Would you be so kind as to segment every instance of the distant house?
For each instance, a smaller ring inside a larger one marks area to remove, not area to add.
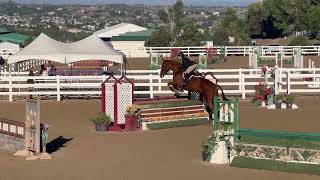
[[[150,56],[146,53],[145,49],[145,45],[144,47],[145,42],[151,35],[157,29],[146,29],[148,30],[144,30],[135,32],[129,32],[121,34],[117,36],[112,37],[111,42],[111,43],[115,49],[120,50],[128,56],[131,57],[143,57]]]
[[[9,56],[7,55],[13,54],[20,50],[22,44],[23,46],[29,38],[30,37],[26,35],[13,32],[5,28],[1,28],[0,26],[0,56],[4,57],[5,58]]]
[[[144,28],[133,24],[122,23],[96,32],[94,33],[97,35],[103,40],[114,47],[114,49],[118,50],[122,52],[128,57],[147,57],[151,55],[146,52],[145,45],[144,47],[145,42],[151,35],[154,31],[157,31],[157,28],[149,29]],[[211,45],[212,43],[212,38],[210,37],[205,37],[203,41],[207,44]]]
[[[126,23],[122,23],[115,25],[98,31],[93,34],[95,34],[107,43],[111,45],[117,50],[118,50],[122,52],[129,57],[144,57],[148,56],[144,49],[144,43],[154,30],[150,30],[146,28],[134,24]]]
[[[1,28],[0,26],[0,42],[8,42],[16,44],[22,44],[26,43],[26,42],[29,38],[29,36],[23,34],[17,33],[16,33],[5,28]]]
[[[93,34],[95,34],[103,40],[106,41],[110,41],[111,38],[115,36],[120,36],[118,35],[123,34],[129,32],[135,32],[140,31],[147,30],[146,28],[138,26],[134,24],[126,23],[121,23],[116,25],[94,32],[96,33]]]

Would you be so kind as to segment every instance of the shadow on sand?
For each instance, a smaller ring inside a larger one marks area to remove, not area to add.
[[[74,139],[72,138],[65,138],[62,136],[60,136],[50,142],[48,143],[47,143],[46,147],[47,153],[51,154],[52,153],[56,152],[57,151],[61,148],[66,147],[65,144],[70,141]]]

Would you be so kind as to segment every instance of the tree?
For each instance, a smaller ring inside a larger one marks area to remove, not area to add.
[[[219,24],[216,25],[213,29],[213,38],[214,44],[219,45],[249,45],[251,40],[249,34],[247,26],[245,21],[237,17],[236,12],[233,8],[228,8],[225,12]],[[233,37],[235,42],[229,43],[229,37]]]
[[[262,3],[260,2],[256,3],[254,3],[250,5],[249,6],[246,13],[246,20],[249,28],[249,32],[251,36],[256,37],[262,36],[263,32],[263,21]]]
[[[306,46],[311,45],[310,41],[305,37],[301,35],[302,36],[298,36],[294,38],[290,41],[289,46]]]
[[[251,41],[251,39],[249,35],[249,33],[246,22],[245,21],[241,19],[237,19],[236,21],[232,22],[233,23],[229,26],[230,30],[230,36],[233,36],[235,40],[233,44],[232,42],[232,45],[240,46],[241,45],[250,45]]]
[[[229,37],[228,33],[224,27],[220,24],[219,24],[213,28],[213,43],[216,45],[224,46],[229,45]]]
[[[175,4],[170,8],[169,7],[168,14],[169,24],[171,31],[171,35],[172,33],[173,40],[172,44],[175,44],[175,42],[181,34],[184,24],[185,21],[183,12],[184,10],[184,6],[182,1],[181,0],[177,0]]]
[[[199,46],[203,45],[202,41],[203,37],[203,34],[197,30],[200,29],[198,28],[200,27],[193,22],[191,22],[183,28],[183,32],[182,32],[180,37],[177,40],[174,45],[175,46]]]
[[[163,26],[159,28],[160,29],[152,33],[150,37],[146,40],[145,45],[147,47],[169,47],[171,44],[172,39],[170,31],[167,27]]]
[[[187,22],[186,18],[184,14],[184,6],[182,0],[177,0],[175,4],[167,10],[160,10],[158,13],[159,18],[160,18],[164,25],[157,31],[152,34],[148,39],[145,44],[145,46],[194,46],[201,45],[202,37],[202,33],[198,31],[199,27],[193,21]]]
[[[314,6],[309,9],[306,16],[306,25],[308,30],[312,32],[313,37],[317,37],[318,33],[319,35],[320,25],[320,5],[316,5],[318,6]]]
[[[98,26],[98,29],[104,29],[106,25],[106,23],[104,22],[100,22]]]
[[[165,10],[161,9],[160,11],[159,9],[158,15],[161,21],[162,21],[167,24],[170,23],[169,16],[167,12]]]
[[[227,8],[223,15],[223,18],[221,20],[221,25],[224,27],[229,27],[231,23],[238,19],[237,15],[236,14],[236,10],[233,8]]]

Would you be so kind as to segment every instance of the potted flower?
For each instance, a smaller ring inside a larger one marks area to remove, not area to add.
[[[211,159],[212,153],[214,153],[216,149],[217,143],[217,134],[213,133],[214,134],[210,135],[207,141],[202,143],[202,157],[203,161],[205,161],[209,162]]]
[[[280,94],[275,96],[275,101],[276,109],[281,109],[281,107],[283,100],[283,95]]]
[[[295,100],[295,97],[293,95],[289,94],[288,96],[287,94],[286,105],[287,110],[288,109],[292,109],[292,106]]]
[[[99,113],[96,117],[92,118],[90,118],[90,121],[94,123],[95,125],[96,131],[106,132],[107,131],[107,127],[110,125],[111,121],[111,117],[108,115],[104,113]]]
[[[129,106],[128,106],[126,110],[125,119],[125,129],[128,130],[136,130],[138,125],[137,119],[138,121],[138,116],[140,115],[140,111],[141,111],[140,107],[134,104],[133,104]]]
[[[211,158],[210,144],[209,146],[208,142],[204,142],[203,144],[202,142],[202,150],[203,148],[202,153],[202,160],[205,161],[209,162]]]

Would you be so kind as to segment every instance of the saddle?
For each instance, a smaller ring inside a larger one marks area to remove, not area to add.
[[[215,84],[217,84],[218,80],[212,73],[208,72],[205,73],[201,73],[197,71],[195,72],[193,72],[189,74],[185,77],[182,78],[187,79],[187,82],[191,80],[194,77],[207,79],[208,80]]]

